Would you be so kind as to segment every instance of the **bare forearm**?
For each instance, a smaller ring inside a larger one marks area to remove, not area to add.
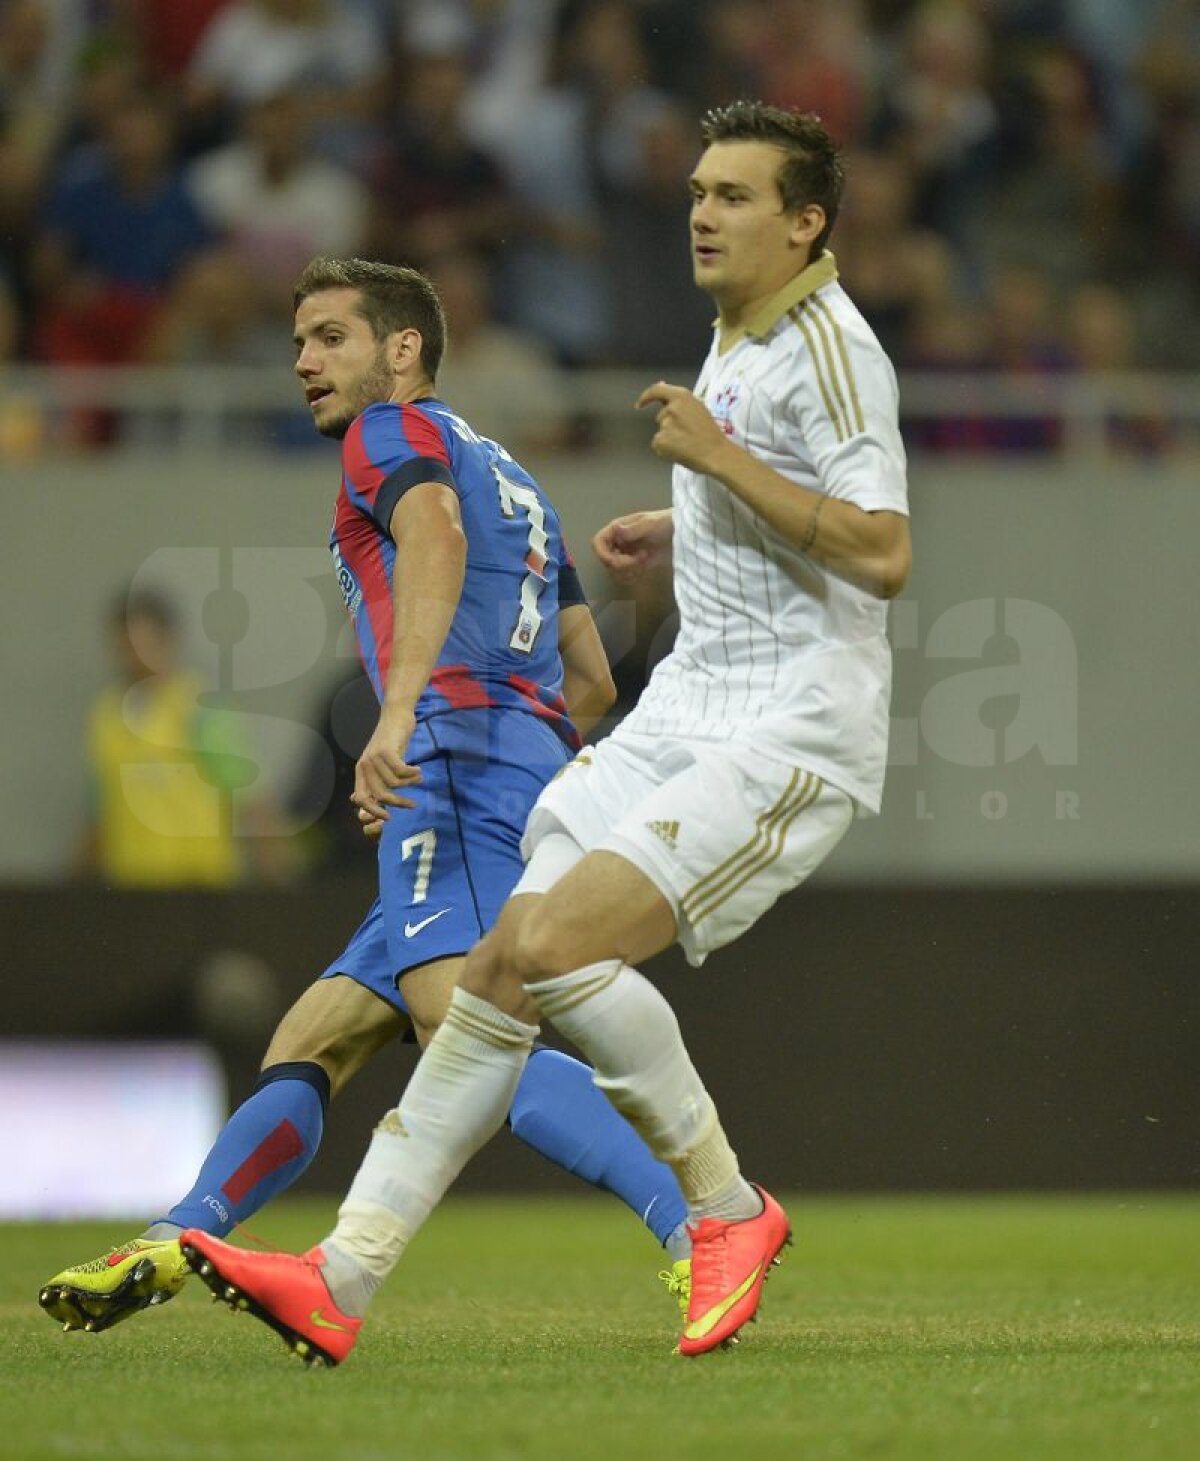
[[[869,513],[851,503],[800,486],[733,443],[724,442],[708,471],[786,540],[834,574],[877,597],[891,598],[903,588],[909,571],[908,526],[893,513]]]
[[[599,682],[594,678],[573,672],[568,668],[564,674],[563,697],[567,705],[570,719],[581,736],[585,738],[616,701],[616,691],[610,675]]]
[[[615,702],[617,696],[604,647],[589,609],[584,603],[561,609],[559,617],[559,644],[563,667],[563,695],[571,721],[584,737]]]

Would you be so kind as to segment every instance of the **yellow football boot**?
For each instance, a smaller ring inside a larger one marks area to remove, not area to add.
[[[139,1237],[89,1262],[65,1269],[49,1280],[39,1293],[39,1305],[67,1331],[80,1329],[98,1333],[147,1307],[161,1305],[178,1293],[190,1273],[177,1240],[153,1241]]]

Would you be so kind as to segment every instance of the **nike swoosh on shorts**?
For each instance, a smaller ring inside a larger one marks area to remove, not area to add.
[[[450,908],[444,908],[415,923],[406,922],[404,928],[404,934],[406,938],[412,938],[430,924],[450,911]]]

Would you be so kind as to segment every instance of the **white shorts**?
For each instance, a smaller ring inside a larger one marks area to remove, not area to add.
[[[640,869],[667,899],[675,913],[679,943],[693,966],[749,928],[786,892],[803,883],[837,845],[855,817],[854,799],[810,772],[759,757],[751,748],[707,742],[619,733],[581,752],[542,792],[530,814],[521,848],[528,864],[513,893],[546,893],[581,855],[598,849],[617,853]],[[579,850],[564,842],[564,832]]]

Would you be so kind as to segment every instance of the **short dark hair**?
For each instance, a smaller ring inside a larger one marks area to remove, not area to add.
[[[322,291],[346,288],[357,290],[361,296],[359,312],[367,322],[375,339],[381,343],[397,330],[415,328],[422,337],[421,362],[430,380],[435,380],[445,348],[446,324],[440,296],[429,277],[415,268],[353,258],[322,257],[312,259],[296,282],[293,293],[293,310],[297,309],[306,297]]]
[[[781,108],[758,101],[740,100],[706,112],[701,121],[701,133],[705,146],[730,141],[762,141],[774,146],[786,153],[776,178],[785,212],[797,212],[812,203],[822,207],[827,225],[812,243],[811,257],[817,257],[826,245],[838,213],[844,182],[844,167],[836,145],[816,114]]]

